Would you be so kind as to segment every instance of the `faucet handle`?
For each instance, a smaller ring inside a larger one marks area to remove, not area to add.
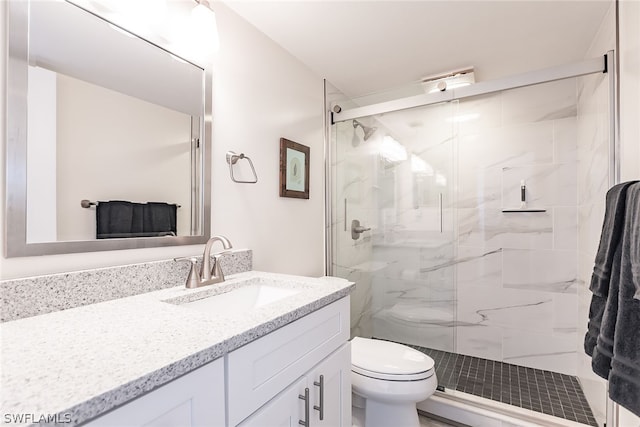
[[[178,262],[182,261],[186,261],[191,263],[190,270],[185,284],[186,288],[197,288],[199,285],[201,280],[196,268],[197,258],[195,257],[179,257],[174,259],[174,261]]]
[[[230,252],[228,251],[222,251],[222,252],[215,254],[213,258],[214,258],[214,262],[212,272],[212,278],[216,278],[219,282],[223,282],[225,280],[224,275],[224,274],[220,265],[220,260],[225,253]]]

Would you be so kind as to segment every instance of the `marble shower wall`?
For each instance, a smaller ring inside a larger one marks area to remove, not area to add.
[[[443,104],[382,115],[375,118],[379,133],[392,135],[407,151],[407,161],[388,162],[369,157],[377,176],[374,193],[367,202],[377,203],[378,219],[371,218],[374,228],[371,250],[372,335],[438,349],[570,374],[576,374],[577,262],[577,171],[576,130],[577,92],[575,78]],[[526,182],[527,207],[547,210],[540,213],[503,213],[502,209],[520,207],[520,182]],[[418,177],[410,160],[413,154],[428,164],[430,173]],[[443,196],[443,233],[439,229],[440,223],[437,196],[440,192]]]
[[[577,95],[575,78],[502,92],[460,101],[458,116],[476,119],[460,122],[458,134],[459,153],[457,242],[458,250],[456,264],[457,294],[456,349],[459,353],[575,375],[577,298],[579,282],[577,271],[577,198],[576,163]],[[523,180],[526,186],[527,207],[547,210],[539,213],[503,213],[501,209],[520,208],[520,185]]]
[[[441,104],[361,119],[366,126],[376,126],[377,132],[365,143],[361,129],[354,129],[351,121],[334,125],[334,225],[333,229],[335,274],[357,282],[356,292],[352,296],[352,334],[392,339],[413,344],[574,375],[581,337],[578,328],[578,290],[584,288],[584,277],[579,276],[578,222],[583,220],[577,183],[598,192],[599,185],[585,181],[593,175],[578,171],[578,79],[569,79]],[[387,161],[381,153],[382,140],[390,134],[406,151],[406,160]],[[501,209],[520,208],[520,182],[526,182],[527,207],[547,210],[539,213],[503,213]],[[356,242],[351,239],[349,229],[352,218],[373,229]],[[428,164],[417,173],[414,157]],[[437,195],[442,193],[442,233]]]

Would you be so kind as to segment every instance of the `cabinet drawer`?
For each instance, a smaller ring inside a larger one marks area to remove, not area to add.
[[[228,356],[228,382],[229,424],[235,426],[252,413],[307,372],[315,365],[349,339],[349,296],[333,303],[232,352]]]

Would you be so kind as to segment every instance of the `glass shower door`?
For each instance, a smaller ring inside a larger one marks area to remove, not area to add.
[[[333,274],[356,282],[356,289],[351,296],[352,336],[374,337],[437,350],[455,351],[455,230],[454,189],[456,173],[455,166],[455,112],[458,102],[449,102],[336,123],[333,127],[332,202]]]

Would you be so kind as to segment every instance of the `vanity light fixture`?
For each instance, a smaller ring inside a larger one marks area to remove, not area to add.
[[[472,67],[465,68],[448,72],[425,77],[421,79],[421,81],[423,88],[426,93],[431,93],[449,90],[473,84],[475,81],[474,68]]]

